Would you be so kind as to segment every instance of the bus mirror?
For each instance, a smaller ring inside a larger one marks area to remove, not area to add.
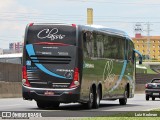
[[[142,62],[143,61],[139,60],[139,64],[142,64]]]
[[[134,49],[134,52],[138,54],[139,58],[139,64],[142,64],[142,55],[139,51]]]
[[[142,64],[142,56],[138,54],[139,56],[139,64]]]

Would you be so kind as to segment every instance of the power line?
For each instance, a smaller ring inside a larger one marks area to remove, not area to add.
[[[125,5],[139,5],[152,6],[160,6],[160,2],[159,4],[155,3],[157,4],[150,3],[146,3],[142,2],[144,3],[140,2],[118,2],[108,1],[104,1],[90,0],[81,0],[81,2],[85,2],[96,3],[105,3],[109,4],[120,5],[120,4]]]

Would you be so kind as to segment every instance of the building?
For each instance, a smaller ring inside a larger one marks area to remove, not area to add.
[[[14,51],[14,53],[18,53],[22,52],[23,48],[23,43],[21,42],[17,42],[13,43],[9,43],[9,50]]]
[[[139,50],[147,61],[147,59],[154,60],[160,60],[160,36],[150,36],[148,39],[148,36],[143,36],[140,34],[136,34],[135,37],[132,38],[133,41],[135,45],[135,49]]]
[[[3,53],[3,49],[1,47],[0,49],[0,55],[4,54]]]

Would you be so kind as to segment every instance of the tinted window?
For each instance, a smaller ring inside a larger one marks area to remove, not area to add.
[[[109,35],[101,33],[93,32],[89,31],[85,31],[84,35],[83,33],[84,50],[85,57],[91,57],[102,58],[119,59],[124,59],[125,40],[122,38]]]
[[[76,45],[76,27],[74,27],[66,25],[34,25],[29,27],[27,36],[27,40],[30,45],[30,43],[47,42],[63,43],[65,44]]]
[[[102,58],[120,59],[124,59],[124,47],[125,43],[124,45],[125,41],[121,38],[120,38],[113,36],[100,34],[96,34],[96,43],[97,53],[97,57]]]
[[[160,79],[154,79],[153,81],[152,79],[152,83],[160,83]]]

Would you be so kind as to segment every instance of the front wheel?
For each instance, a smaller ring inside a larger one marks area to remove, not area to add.
[[[119,104],[122,105],[126,105],[127,103],[127,95],[128,93],[129,92],[125,91],[124,96],[124,98],[119,99]]]

